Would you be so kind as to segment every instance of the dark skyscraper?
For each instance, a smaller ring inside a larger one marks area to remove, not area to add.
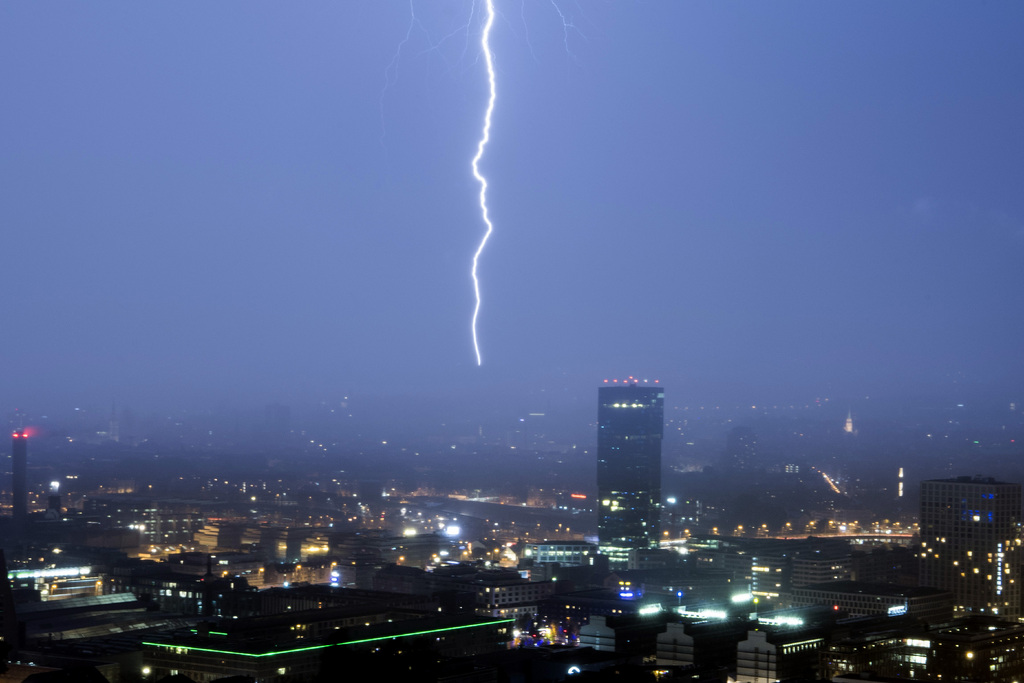
[[[608,556],[613,567],[625,565],[630,550],[658,547],[661,486],[661,449],[664,420],[664,389],[633,384],[602,387],[599,391],[598,420],[598,458],[599,552]]]
[[[28,436],[26,431],[15,431],[12,435],[12,513],[15,530],[20,533],[25,530],[27,519],[27,444]]]
[[[921,487],[920,537],[920,585],[950,590],[955,596],[954,607],[959,614],[980,613],[1015,619],[1021,615],[1021,589],[1020,544],[1022,501],[1021,484],[999,482],[990,478],[964,476],[953,479],[923,481]]]

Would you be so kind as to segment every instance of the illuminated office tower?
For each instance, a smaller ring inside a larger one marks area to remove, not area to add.
[[[962,476],[952,479],[923,481],[921,488],[920,541],[920,585],[949,590],[954,596],[954,606],[957,613],[991,614],[1013,619],[1021,615],[1021,596],[1020,581],[1022,490],[1020,484],[998,482],[991,478]]]
[[[26,528],[28,508],[27,483],[27,447],[28,435],[25,430],[12,432],[12,511],[14,526],[17,532],[23,532]]]
[[[661,453],[664,419],[664,391],[661,387],[651,388],[634,384],[600,387],[598,411],[598,463],[597,474],[599,513],[599,553],[607,555],[613,568],[625,566],[630,550],[657,547],[659,539]]]

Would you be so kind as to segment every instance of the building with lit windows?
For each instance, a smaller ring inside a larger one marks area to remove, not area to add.
[[[838,552],[830,552],[819,550],[795,554],[792,559],[790,580],[793,589],[825,582],[850,580],[853,562],[851,552],[848,548]]]
[[[415,568],[392,565],[375,572],[373,583],[375,590],[429,596],[444,592],[457,592],[474,595],[473,611],[483,617],[532,619],[537,612],[539,603],[554,593],[555,581],[532,581],[522,578],[516,570],[480,570],[466,565],[442,567],[430,572]]]
[[[782,628],[770,631],[756,630],[749,631],[747,639],[737,644],[735,680],[739,683],[770,683],[791,678],[814,679],[819,662],[819,652],[826,646],[823,634],[816,631],[803,629]]]
[[[953,618],[952,597],[951,592],[929,587],[912,587],[851,581],[828,582],[795,588],[792,595],[792,604],[796,607],[819,605],[830,606],[850,617],[860,617],[873,615],[894,617],[906,615],[933,624],[946,623]]]
[[[84,501],[83,509],[87,515],[96,517],[110,528],[129,530],[136,533],[139,547],[148,550],[152,550],[192,544],[196,533],[203,528],[205,521],[201,502],[173,499],[161,499],[143,496],[125,495],[91,497]]]
[[[868,681],[919,680],[965,683],[972,681],[985,681],[989,683],[1014,683],[1024,679],[1024,659],[1019,655],[1024,643],[1024,625],[992,617],[972,616],[959,619],[939,628],[924,629],[910,621],[896,627],[878,624],[859,633],[850,621],[851,632],[833,639],[823,653],[819,676],[835,681]]]
[[[751,573],[751,593],[758,598],[778,598],[784,593],[788,592],[790,572],[791,558],[785,555],[752,556],[750,569]]]
[[[923,481],[921,490],[920,537],[920,585],[949,590],[954,596],[954,608],[958,614],[988,614],[1014,619],[1021,616],[1020,570],[1022,493],[1020,484],[998,482],[991,478],[960,477],[952,479]]]
[[[599,513],[598,525],[599,553],[607,555],[612,568],[626,566],[630,550],[658,547],[661,483],[661,451],[664,423],[664,390],[659,387],[652,388],[635,384],[602,386],[599,390],[598,421],[598,470],[597,474]]]
[[[531,559],[537,563],[558,563],[564,566],[581,566],[592,564],[596,548],[589,543],[573,542],[545,541],[541,543],[526,544],[523,553],[524,559]]]
[[[945,628],[919,636],[918,642],[922,650],[928,650],[927,672],[934,680],[953,681],[989,681],[993,683],[1013,683],[1024,678],[1024,659],[1020,654],[1024,644],[1024,625],[986,617],[973,617],[957,621]]]
[[[906,637],[900,630],[886,629],[878,626],[878,630],[869,630],[865,632],[853,632],[833,637],[820,655],[819,676],[834,683],[847,680],[846,675],[859,680],[862,675],[866,681],[893,680],[906,672],[910,678],[920,677],[924,670],[919,662],[923,657],[915,646],[906,646],[907,642],[915,643],[916,639]],[[873,677],[865,672],[873,672]]]
[[[531,619],[537,614],[539,602],[553,594],[555,585],[552,581],[540,581],[534,582],[523,579],[514,572],[481,572],[473,577],[471,581],[458,584],[464,590],[473,590],[476,594],[476,615],[498,618],[522,618]]]

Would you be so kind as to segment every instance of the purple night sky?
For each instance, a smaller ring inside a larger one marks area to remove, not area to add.
[[[359,393],[518,400],[542,387],[586,396],[607,376],[657,376],[671,394],[758,403],[818,396],[979,396],[1021,401],[1024,327],[1024,4],[1008,2],[647,2],[500,0],[492,37],[498,92],[490,143],[483,160],[495,232],[480,262],[482,368],[475,365],[469,323],[473,305],[470,260],[483,230],[469,161],[475,151],[486,101],[486,72],[478,43],[485,5],[467,0],[424,0],[404,2],[19,2],[0,6],[0,200],[3,241],[0,407],[41,410],[87,402],[153,408],[296,403]]]

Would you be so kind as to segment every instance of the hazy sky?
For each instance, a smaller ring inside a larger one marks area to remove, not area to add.
[[[21,2],[0,4],[0,227],[3,237],[0,405],[42,406],[88,400],[147,406],[284,403],[356,392],[481,396],[547,386],[591,389],[605,378],[631,374],[659,378],[675,395],[713,393],[757,402],[806,395],[943,392],[953,386],[990,388],[1008,399],[1024,377],[1024,132],[1024,4],[1015,2],[743,2],[500,0],[492,38],[499,88],[490,144],[483,160],[496,231],[481,260],[483,367],[477,368],[469,335],[473,300],[468,265],[483,230],[470,166],[487,102],[479,41],[484,4],[452,0],[306,2],[219,2]]]

